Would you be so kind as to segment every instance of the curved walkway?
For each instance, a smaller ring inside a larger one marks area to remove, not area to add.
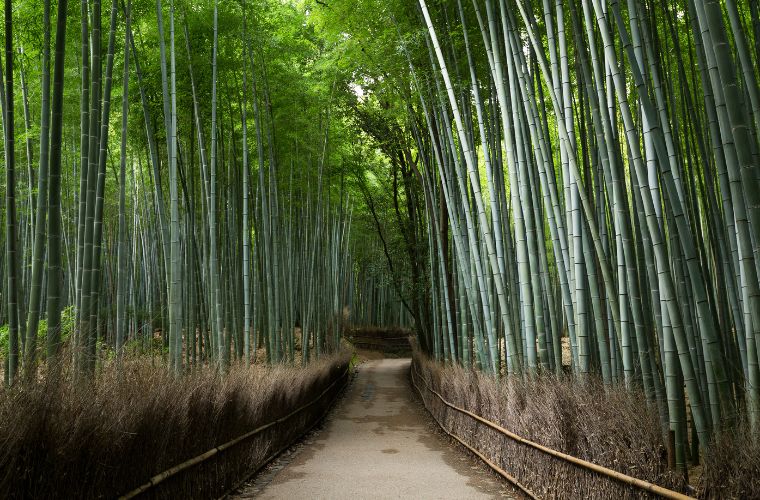
[[[450,445],[432,430],[431,420],[412,396],[408,381],[409,359],[384,359],[364,363],[358,369],[358,375],[323,430],[293,456],[291,462],[275,473],[268,484],[250,492],[258,498],[273,499],[338,499],[399,498],[471,499],[500,498],[508,495],[504,485],[471,459]],[[244,490],[240,496],[245,498],[249,492]]]

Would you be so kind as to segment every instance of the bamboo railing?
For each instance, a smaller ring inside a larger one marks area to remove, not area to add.
[[[470,417],[477,422],[486,426],[522,444],[540,451],[546,454],[562,460],[584,469],[629,485],[636,488],[664,498],[675,500],[693,500],[693,498],[683,494],[654,484],[572,456],[544,446],[524,438],[506,429],[499,425],[463,408],[459,407],[448,401],[439,393],[430,387],[423,378],[423,383],[426,389],[440,400],[446,406]],[[485,457],[478,451],[444,427],[434,415],[435,420],[444,432],[458,441],[482,459],[486,464],[532,499],[539,498],[512,476]],[[427,403],[416,381],[420,376],[416,369],[415,363],[411,363],[411,380],[427,408]]]
[[[315,404],[339,382],[345,379],[350,369],[349,363],[343,372],[317,396],[307,403],[292,411],[286,415],[256,428],[227,442],[172,467],[151,477],[147,482],[119,497],[119,500],[126,500],[134,498],[150,490],[166,480],[201,463],[222,452],[233,447],[270,428],[282,424],[307,408]],[[247,475],[243,481],[257,472],[293,443],[290,442],[266,458],[258,464],[252,473]],[[305,434],[325,416],[332,406],[337,397],[337,393],[320,417],[301,434]],[[233,490],[243,482],[241,481],[237,485]]]

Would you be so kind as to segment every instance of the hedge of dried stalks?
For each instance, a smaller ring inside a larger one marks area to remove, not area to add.
[[[435,363],[420,353],[415,351],[414,364],[421,377],[447,400],[455,405],[477,414],[527,439],[562,452],[668,488],[680,488],[676,477],[668,471],[666,449],[661,434],[656,410],[648,406],[642,393],[606,388],[593,380],[583,384],[569,379],[552,376],[541,376],[529,381],[512,378],[497,381],[488,375]],[[426,405],[436,419],[449,431],[455,434],[500,466],[540,498],[568,499],[573,498],[621,499],[648,497],[641,491],[583,469],[519,443],[461,413],[446,406],[436,397],[421,387]]]
[[[176,379],[162,367],[151,366],[149,361],[127,361],[119,373],[115,367],[105,369],[96,382],[85,387],[73,382],[69,373],[64,373],[57,382],[49,378],[30,388],[19,387],[0,393],[0,498],[113,498],[145,483],[152,476],[284,415],[310,401],[344,373],[349,361],[349,354],[342,353],[312,364],[306,369],[290,367],[233,367],[228,375],[220,376],[212,369],[204,369]],[[159,485],[146,496],[158,498],[202,498],[217,497],[253,471],[266,457],[295,440],[322,415],[343,385],[340,381],[315,404],[287,421],[258,435]]]
[[[757,432],[753,433],[747,424],[741,424],[738,428],[719,434],[711,445],[704,459],[704,468],[700,488],[703,497],[711,499],[755,499],[760,498],[760,436]]]

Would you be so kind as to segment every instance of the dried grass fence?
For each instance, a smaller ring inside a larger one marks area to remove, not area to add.
[[[700,486],[700,493],[703,498],[714,499],[760,499],[760,435],[757,430],[752,430],[744,419],[739,426],[733,429],[727,430],[717,435],[704,458],[704,469]]]
[[[542,376],[528,382],[517,379],[509,379],[499,382],[489,376],[455,367],[443,367],[416,351],[412,366],[414,381],[420,388],[425,405],[444,430],[457,436],[458,440],[520,484],[531,495],[540,498],[623,499],[657,497],[655,493],[604,475],[521,442],[494,428],[500,426],[523,438],[570,456],[670,489],[680,489],[684,486],[677,475],[668,470],[666,449],[661,436],[657,416],[639,393],[606,388],[591,380],[583,384],[552,376]],[[451,404],[497,425],[491,427],[464,412],[454,409]]]
[[[221,449],[184,469],[185,473],[170,475],[140,494],[147,498],[208,498],[222,495],[299,437],[324,415],[344,385],[337,381],[343,379],[349,364],[349,354],[342,353],[312,364],[305,369],[281,366],[247,369],[234,367],[223,378],[210,368],[176,379],[164,369],[142,362],[128,362],[119,374],[116,369],[107,369],[90,388],[78,388],[66,373],[59,382],[48,380],[30,388],[13,388],[0,396],[0,498],[114,498],[132,491],[163,472],[217,448]],[[220,446],[278,419],[282,425],[270,425],[230,447]]]

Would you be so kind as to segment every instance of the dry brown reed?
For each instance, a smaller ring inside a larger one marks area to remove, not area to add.
[[[529,379],[506,377],[499,381],[486,374],[457,367],[437,364],[416,350],[413,361],[421,377],[448,401],[494,422],[520,436],[550,448],[668,488],[681,488],[677,477],[668,470],[666,449],[661,435],[656,409],[649,407],[642,393],[619,388],[606,388],[598,381],[589,379],[582,383],[565,377],[542,375]],[[641,491],[555,458],[519,443],[461,413],[446,406],[435,396],[426,391],[425,402],[432,415],[449,430],[507,471],[540,498],[570,499],[575,498],[615,499],[648,497]]]
[[[704,459],[703,475],[699,486],[702,497],[713,499],[760,499],[760,436],[756,430],[754,434],[745,419],[741,419],[742,423],[736,428],[719,433],[709,447]]]
[[[211,368],[203,368],[181,377],[175,377],[164,368],[145,360],[129,360],[120,369],[115,366],[106,367],[94,382],[79,383],[68,369],[62,369],[56,377],[46,376],[37,384],[16,387],[0,392],[0,498],[113,498],[143,484],[152,476],[286,414],[312,400],[346,371],[351,356],[344,352],[311,364],[307,368],[255,366],[249,369],[236,365],[223,377]],[[316,403],[287,421],[264,432],[159,485],[145,496],[159,498],[200,498],[217,497],[256,468],[268,455],[292,442],[320,418],[343,385],[338,382]]]

